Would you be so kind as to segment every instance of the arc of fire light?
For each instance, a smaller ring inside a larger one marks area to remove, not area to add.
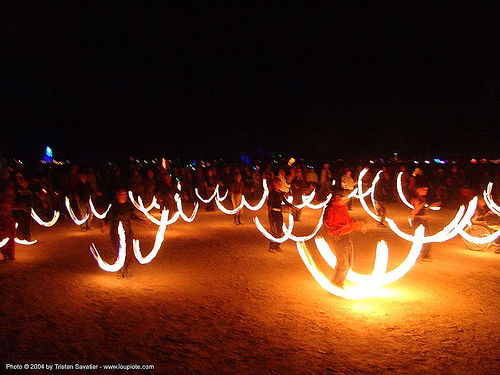
[[[193,189],[195,190],[196,195],[199,200],[206,204],[210,203],[217,195],[218,193],[218,189],[219,185],[216,185],[215,189],[212,195],[207,199],[202,198],[200,194],[199,193],[198,188]]]
[[[16,236],[14,239],[15,244],[16,243],[22,245],[32,245],[38,242],[36,241],[38,240],[33,240],[31,241],[18,239]],[[15,226],[16,230],[18,228],[18,224],[16,221]],[[1,247],[4,245],[0,246]]]
[[[34,209],[32,207],[31,212],[31,217],[39,224],[45,227],[50,227],[54,225],[56,223],[60,216],[60,212],[58,211],[54,211],[54,213],[53,217],[50,221],[46,222],[41,219],[36,213]]]
[[[157,205],[157,200],[155,196],[154,195],[152,201],[148,207],[144,207],[143,202],[142,204],[142,199],[139,195],[136,202],[133,195],[132,191],[128,191],[128,195],[130,200],[136,209],[137,209],[141,211],[150,211],[154,208],[160,208],[158,204]]]
[[[75,222],[76,225],[81,225],[83,224],[89,219],[90,215],[88,214],[85,215],[83,219],[78,219],[74,213],[71,207],[70,201],[68,197],[65,197],[65,204],[69,214],[70,214],[71,219]]]
[[[176,193],[174,197],[175,203],[176,201],[177,209],[178,211],[183,220],[187,222],[193,222],[197,214],[199,207],[199,203],[197,202],[195,203],[193,211],[190,217],[189,217],[184,213],[182,205],[182,200],[180,195]]]
[[[91,196],[89,199],[89,202],[91,210],[95,217],[96,217],[99,219],[104,219],[109,211],[112,205],[113,204],[109,204],[107,209],[106,210],[103,214],[99,214],[95,208],[92,201]]]
[[[370,210],[365,200],[366,195],[371,195],[374,190],[375,186],[379,179],[375,178],[374,179],[371,186],[367,191],[368,192],[363,192],[362,181],[363,178],[368,171],[368,168],[364,168],[361,172],[358,178],[358,186],[357,191],[358,193],[354,195],[357,199],[358,198],[363,208],[368,215],[378,222],[381,222],[383,219]],[[381,172],[380,170],[377,174],[377,177]]]
[[[313,238],[318,233],[321,228],[323,223],[323,219],[325,211],[325,207],[324,206],[317,224],[314,229],[312,233],[306,236],[297,236],[292,233],[294,225],[293,215],[289,215],[289,223],[288,228],[283,222],[283,231],[284,235],[279,238],[272,236],[263,226],[257,216],[254,219],[254,221],[258,230],[268,239],[274,242],[281,243],[285,242],[286,240],[290,239],[296,242],[301,241],[307,241]]]
[[[254,218],[254,221],[258,230],[268,239],[271,241],[278,243],[282,243],[286,241],[286,240],[290,238],[290,235],[293,229],[294,222],[293,217],[292,215],[289,215],[289,224],[288,229],[284,223],[283,224],[283,231],[284,233],[282,237],[278,238],[275,237],[270,234],[262,225],[257,217]]]
[[[220,197],[218,189],[219,188],[218,184],[216,187],[215,196],[215,201],[218,208],[224,213],[229,215],[233,215],[245,207],[252,211],[256,211],[260,209],[264,204],[268,196],[269,192],[267,187],[266,178],[263,181],[263,194],[260,200],[257,204],[253,205],[249,203],[244,195],[242,195],[241,202],[238,206],[232,209],[228,209],[221,203],[227,196],[228,192],[223,196],[225,197]],[[203,200],[198,196],[203,202],[207,203],[211,201],[214,196],[213,196],[207,200]]]
[[[103,260],[93,242],[90,246],[90,251],[93,256],[97,262],[100,268],[108,272],[116,272],[120,270],[123,266],[125,262],[126,254],[126,243],[125,234],[122,223],[120,220],[118,227],[119,242],[117,258],[114,264],[109,264]]]
[[[407,199],[404,194],[402,187],[402,178],[403,172],[399,172],[396,180],[397,190],[399,196],[401,200],[405,205],[411,209],[414,209],[414,205],[411,204]],[[425,204],[425,207],[429,207],[431,210],[435,210],[436,211],[441,209],[441,207],[430,206],[427,204]]]
[[[147,256],[143,257],[140,248],[140,244],[138,239],[133,239],[133,250],[136,258],[140,264],[145,264],[149,263],[156,257],[163,242],[165,233],[168,224],[168,210],[163,210],[161,218],[159,227],[155,238],[155,242],[153,248]]]
[[[469,224],[477,205],[477,197],[474,197],[469,203],[466,211],[462,204],[453,220],[440,231],[436,234],[424,237],[423,241],[424,243],[439,242],[444,242],[456,236]],[[408,241],[414,241],[415,237],[400,230],[393,220],[389,218],[385,218],[391,230],[400,237]]]
[[[10,239],[9,237],[6,237],[0,241],[0,248],[6,245]]]
[[[494,201],[492,197],[492,191],[493,183],[489,182],[487,186],[487,187],[486,191],[483,191],[483,195],[485,202],[490,210],[497,215],[500,216],[500,206],[497,205]]]
[[[312,258],[304,242],[296,242],[297,249],[302,260],[313,277],[321,286],[330,293],[343,298],[357,300],[365,298],[373,295],[377,288],[395,281],[405,275],[413,266],[418,258],[423,245],[424,228],[420,225],[415,232],[414,239],[409,253],[406,259],[396,268],[386,273],[388,254],[388,248],[384,241],[380,241],[377,245],[376,257],[374,269],[371,275],[360,275],[351,270],[348,274],[348,280],[353,281],[355,285],[342,289],[331,283],[318,267]],[[316,242],[321,255],[330,266],[335,270],[336,262],[336,258],[324,240],[319,239]]]

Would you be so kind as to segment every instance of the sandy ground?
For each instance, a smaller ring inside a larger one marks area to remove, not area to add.
[[[3,373],[22,373],[14,370],[4,372],[5,364],[45,363],[50,364],[155,364],[155,373],[162,373],[345,374],[417,373],[428,374],[500,374],[500,257],[490,249],[486,252],[475,252],[465,248],[460,237],[433,246],[432,261],[419,263],[403,278],[385,288],[387,296],[359,301],[349,301],[331,295],[321,288],[307,271],[291,241],[284,243],[284,253],[268,253],[268,241],[258,232],[251,220],[253,212],[245,211],[242,217],[243,226],[234,226],[231,217],[218,211],[210,212],[201,209],[193,224],[179,222],[167,228],[166,239],[156,259],[148,265],[131,264],[131,279],[122,279],[100,269],[88,250],[89,243],[94,241],[105,259],[113,263],[116,251],[111,248],[107,235],[100,233],[100,223],[94,219],[93,230],[84,233],[66,218],[50,229],[33,224],[33,237],[40,241],[35,246],[17,246],[17,261],[0,264],[1,301],[0,306],[0,359]],[[386,239],[390,250],[389,268],[395,267],[406,255],[410,246],[387,229],[378,227],[371,221],[369,234],[354,234],[355,271],[368,273],[372,269],[377,239]],[[153,245],[156,226],[137,221],[134,226],[144,253]],[[307,209],[296,229],[296,234],[307,234],[315,225],[319,212]],[[391,204],[387,212],[404,228],[408,211],[399,204]],[[451,210],[432,214],[431,226],[436,231],[455,214]],[[371,220],[355,203],[353,218]],[[266,211],[259,211],[260,220],[267,226]],[[315,259],[320,259],[312,242],[308,244]],[[79,374],[104,372],[79,370]]]

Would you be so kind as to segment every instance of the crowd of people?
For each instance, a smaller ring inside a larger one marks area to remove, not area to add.
[[[469,201],[473,196],[481,193],[489,181],[499,187],[500,171],[493,165],[471,165],[449,164],[418,165],[392,162],[381,165],[355,163],[350,165],[326,162],[318,166],[313,166],[303,161],[281,164],[273,162],[262,165],[251,165],[245,162],[233,163],[193,163],[186,166],[163,159],[162,163],[140,163],[135,161],[121,165],[107,162],[58,165],[41,163],[33,166],[17,163],[3,163],[0,170],[0,240],[6,237],[12,238],[14,232],[18,239],[31,240],[31,208],[44,220],[50,219],[55,209],[67,216],[64,206],[65,197],[69,198],[71,206],[80,218],[88,214],[90,219],[80,226],[82,231],[91,230],[92,214],[89,204],[90,198],[97,209],[105,209],[109,203],[125,203],[128,190],[148,205],[155,196],[161,207],[174,211],[176,207],[174,196],[178,194],[186,201],[197,201],[197,193],[206,199],[213,195],[217,186],[222,197],[227,191],[229,199],[224,203],[231,208],[239,206],[243,195],[248,202],[260,200],[263,192],[263,180],[267,181],[270,192],[268,203],[271,233],[276,236],[280,235],[282,219],[278,213],[282,208],[281,201],[289,202],[284,197],[292,197],[289,207],[295,221],[300,221],[302,211],[295,206],[302,201],[302,196],[316,190],[315,201],[321,201],[332,192],[336,193],[330,206],[338,206],[345,202],[345,210],[336,209],[337,217],[341,210],[346,224],[361,230],[358,226],[349,221],[345,213],[352,210],[352,199],[346,198],[357,186],[357,178],[363,168],[370,167],[368,174],[363,180],[364,190],[368,189],[378,170],[383,170],[374,192],[375,209],[378,215],[384,219],[387,204],[398,200],[395,177],[401,172],[401,184],[405,196],[419,207],[420,211],[414,213],[414,219],[425,225],[425,219],[419,201],[439,202],[439,206],[454,208]],[[0,248],[5,259],[14,259],[14,242]],[[130,217],[132,211],[123,209],[111,212],[107,223],[117,223],[113,215]],[[332,234],[341,237],[343,229],[335,229],[335,220],[328,218],[325,223]],[[242,224],[240,211],[234,214],[234,225]],[[204,206],[207,211],[215,210],[214,200]],[[279,251],[279,245],[271,241],[269,250]],[[113,244],[117,242],[116,227],[112,235]],[[342,240],[343,246],[348,246],[347,240]]]

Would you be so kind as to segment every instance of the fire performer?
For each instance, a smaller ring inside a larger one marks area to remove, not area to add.
[[[283,236],[283,221],[282,202],[289,207],[296,210],[296,207],[287,201],[282,190],[282,181],[280,177],[276,177],[272,180],[272,184],[267,202],[268,208],[268,217],[270,228],[270,232],[272,236],[277,238]],[[280,244],[271,240],[270,239],[269,248],[269,252],[281,251]]]
[[[348,272],[352,268],[353,262],[353,247],[350,235],[352,231],[366,232],[365,223],[360,221],[353,221],[348,212],[347,205],[347,197],[340,191],[336,191],[326,210],[324,223],[327,229],[327,233],[332,237],[333,243],[333,247],[337,260],[335,271],[332,277],[332,283],[342,288]]]
[[[411,203],[414,207],[412,213],[411,224],[413,228],[417,228],[419,225],[423,225],[427,235],[429,231],[429,225],[425,213],[426,209],[431,208],[429,207],[439,206],[441,202],[436,202],[431,204],[426,207],[427,201],[428,187],[424,184],[420,185],[416,185],[415,190],[415,195],[411,199]],[[430,260],[431,243],[423,243],[422,250],[419,258],[425,261]]]
[[[119,243],[118,226],[120,221],[122,223],[126,239],[126,259],[120,275],[125,278],[125,277],[129,276],[128,269],[130,261],[133,255],[132,244],[133,246],[133,232],[131,222],[131,220],[135,217],[134,208],[128,200],[127,191],[123,189],[119,189],[116,194],[116,202],[113,202],[112,206],[106,217],[103,221],[102,227],[104,233],[109,227],[110,238],[112,243],[115,248],[118,248]]]

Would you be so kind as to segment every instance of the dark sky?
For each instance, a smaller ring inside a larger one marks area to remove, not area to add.
[[[414,8],[398,2],[370,6],[348,2],[327,6],[305,5],[294,8],[287,4],[247,8],[183,3],[183,8],[153,8],[142,3],[130,8],[112,2],[90,5],[11,1],[0,4],[0,40],[2,153],[28,155],[38,154],[45,144],[53,145],[56,159],[88,155],[120,156],[161,153],[169,155],[196,155],[261,149],[294,152],[308,157],[363,156],[385,154],[395,151],[405,154],[478,154],[498,157],[499,123],[498,76],[498,39],[493,30],[499,9],[471,5],[459,8],[420,4]]]

